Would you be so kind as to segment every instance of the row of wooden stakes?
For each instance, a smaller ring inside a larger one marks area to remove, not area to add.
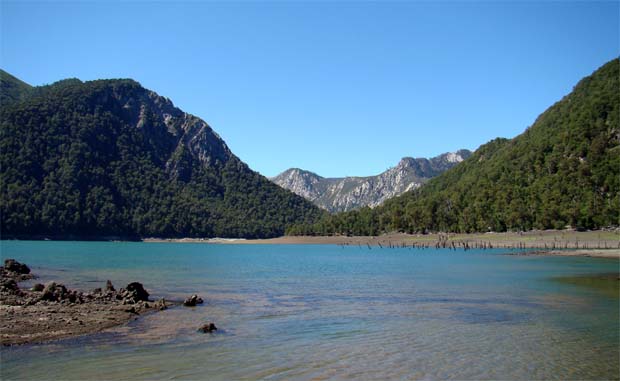
[[[449,249],[453,250],[462,249],[466,251],[473,249],[544,249],[548,250],[565,249],[605,249],[620,248],[620,240],[617,246],[610,244],[606,241],[590,242],[568,241],[538,242],[527,243],[522,242],[510,243],[493,243],[489,241],[452,241],[440,237],[439,241],[431,242],[400,242],[394,243],[390,241],[386,242],[375,241],[372,245],[368,242],[365,243],[368,249],[378,246],[378,248],[391,248],[430,249],[428,248],[443,249]],[[355,246],[356,243],[348,242],[340,245],[341,247],[348,246]],[[363,247],[364,243],[357,243],[358,247]]]

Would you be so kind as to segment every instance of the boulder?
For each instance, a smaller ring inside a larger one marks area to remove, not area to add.
[[[184,300],[184,306],[192,307],[197,305],[195,304],[202,304],[203,302],[203,300],[197,295],[195,294],[190,297]]]
[[[31,291],[38,292],[40,292],[44,290],[45,286],[43,284],[39,283],[36,284],[32,286]]]
[[[166,310],[167,308],[166,302],[164,298],[163,298],[155,302],[153,307],[159,310]]]
[[[41,298],[42,300],[53,301],[62,301],[67,298],[69,294],[65,286],[61,284],[57,284],[54,282],[49,282],[43,290],[43,294]]]
[[[148,301],[149,294],[144,288],[142,284],[138,282],[133,282],[127,285],[126,289],[121,289],[121,295],[125,303],[126,302],[132,304],[136,303],[140,301]]]
[[[67,294],[67,299],[68,299],[70,303],[74,303],[79,304],[83,303],[83,294],[80,292],[78,292],[75,290],[71,291]]]
[[[116,291],[110,280],[107,280],[106,285],[106,289],[105,287],[106,292],[114,292]]]
[[[207,333],[211,333],[217,330],[217,328],[213,322],[210,322],[203,325],[203,326],[199,328],[199,332]]]
[[[17,283],[14,279],[9,278],[5,278],[1,280],[0,281],[0,291],[5,292],[14,293],[19,290]]]
[[[8,271],[13,272],[19,274],[29,274],[31,270],[28,266],[19,262],[14,259],[6,259],[4,262],[4,268]]]

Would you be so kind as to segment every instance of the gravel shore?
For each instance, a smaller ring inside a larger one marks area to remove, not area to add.
[[[0,268],[0,344],[7,345],[37,343],[99,332],[108,328],[124,324],[144,314],[165,309],[172,304],[163,300],[153,301],[149,300],[149,295],[139,282],[134,282],[117,291],[109,281],[105,286],[85,293],[67,289],[64,285],[51,282],[46,285],[36,284],[31,290],[22,290],[19,286],[20,281],[36,278],[30,271],[27,266],[7,258],[4,266]]]

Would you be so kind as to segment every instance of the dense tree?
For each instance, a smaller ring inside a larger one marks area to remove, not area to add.
[[[159,236],[164,237],[271,237],[283,234],[287,226],[295,223],[316,221],[323,213],[309,202],[277,186],[249,168],[228,150],[225,144],[205,122],[174,107],[170,101],[147,90],[132,80],[111,80],[84,82],[71,78],[48,86],[29,88],[18,82],[6,88],[27,89],[27,93],[17,92],[0,111],[0,227],[3,237],[29,237],[45,235],[60,237],[96,237],[113,235],[127,237]],[[3,80],[10,81],[15,77],[3,76]]]
[[[512,140],[498,138],[482,146],[467,160],[430,181],[421,188],[390,200],[376,209],[330,216],[312,225],[297,225],[290,228],[288,234],[363,234],[394,231],[411,232],[441,231],[460,232],[474,232],[562,228],[569,226],[580,228],[597,228],[620,223],[620,60],[614,59],[580,82],[572,92],[540,115],[534,124],[523,133]]]

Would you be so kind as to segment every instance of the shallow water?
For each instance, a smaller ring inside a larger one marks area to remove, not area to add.
[[[198,308],[174,308],[98,334],[47,344],[2,348],[0,379],[175,379],[243,380],[265,379],[618,379],[620,347],[619,297],[608,287],[593,287],[570,279],[618,272],[618,260],[571,257],[538,257],[505,255],[506,250],[460,251],[425,249],[389,249],[309,245],[228,245],[149,243],[26,242],[1,241],[2,259],[12,257],[28,264],[42,277],[38,281],[60,280],[72,288],[90,289],[103,286],[108,278],[118,287],[138,279],[155,298],[180,299],[196,292],[207,302]],[[220,330],[215,334],[199,334],[195,330],[206,321],[214,321]]]

